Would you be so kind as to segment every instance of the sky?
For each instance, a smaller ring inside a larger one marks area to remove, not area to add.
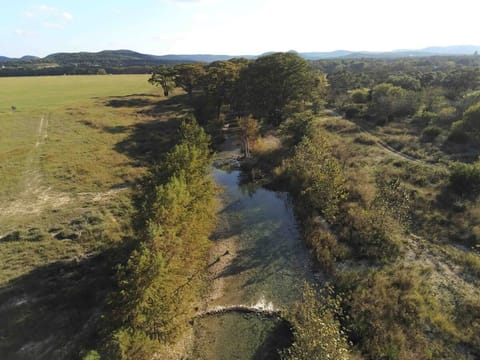
[[[26,55],[44,56],[57,52],[93,51],[123,49],[158,55],[171,54],[202,54],[255,55],[270,51],[330,51],[340,49],[356,51],[388,51],[398,49],[418,49],[431,46],[466,45],[480,45],[480,28],[477,23],[480,5],[477,0],[229,0],[41,0],[0,0],[0,55],[14,57]]]

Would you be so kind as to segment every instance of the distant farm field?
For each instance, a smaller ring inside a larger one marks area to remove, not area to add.
[[[15,106],[19,113],[44,111],[70,104],[82,102],[90,102],[97,97],[118,96],[134,94],[151,93],[153,88],[147,81],[148,75],[106,75],[104,76],[53,76],[31,77],[8,77],[0,78],[0,114],[4,114],[11,110],[11,106]]]

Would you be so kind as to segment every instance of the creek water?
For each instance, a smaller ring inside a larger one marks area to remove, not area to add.
[[[268,311],[285,310],[300,298],[304,282],[312,278],[311,266],[308,251],[301,240],[290,202],[287,194],[268,190],[251,184],[242,184],[242,174],[239,170],[228,171],[214,167],[213,176],[217,184],[223,188],[222,196],[222,207],[219,213],[220,220],[214,239],[222,253],[218,260],[223,263],[214,274],[216,293],[209,302],[208,307],[221,309],[240,305],[262,310],[258,313],[227,311],[196,318],[193,325],[195,340],[191,359],[278,359],[278,351],[291,344],[291,335],[288,324],[277,316],[271,316]]]

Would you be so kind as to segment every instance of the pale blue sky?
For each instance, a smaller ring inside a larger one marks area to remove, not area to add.
[[[105,49],[127,49],[159,55],[174,53],[257,54],[269,51],[328,51],[338,49],[379,51],[407,48],[412,49],[430,46],[455,45],[480,45],[480,28],[477,23],[480,6],[476,0],[395,0],[284,0],[116,0],[38,0],[0,0],[0,55],[9,56],[35,55],[40,56],[62,51],[97,51]]]

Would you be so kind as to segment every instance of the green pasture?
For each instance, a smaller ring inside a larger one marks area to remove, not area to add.
[[[147,81],[149,75],[87,75],[85,76],[57,76],[0,78],[0,114],[4,115],[12,112],[12,106],[16,107],[16,112],[23,113],[31,112],[36,113],[43,111],[50,111],[55,108],[62,106],[84,102],[90,102],[100,97],[117,96],[136,94],[152,93],[152,87]]]
[[[149,84],[147,75],[107,75],[103,76],[71,76],[0,78],[0,355],[0,359],[53,358],[77,358],[84,344],[92,341],[100,320],[97,316],[107,301],[107,295],[114,283],[114,264],[118,262],[131,238],[131,190],[136,179],[144,174],[148,164],[160,157],[168,147],[176,130],[176,119],[186,111],[181,96],[165,99],[159,90]]]
[[[135,180],[145,172],[146,163],[156,153],[159,157],[163,148],[170,140],[174,126],[169,125],[176,116],[175,100],[162,98],[159,89],[148,84],[148,75],[108,75],[104,76],[71,76],[0,78],[0,255],[4,261],[0,261],[0,285],[42,264],[64,259],[65,255],[90,251],[99,245],[97,240],[120,239],[129,220],[127,216],[130,190]],[[54,237],[63,231],[68,237],[77,236],[82,241],[62,244]],[[23,241],[40,241],[28,244]]]

